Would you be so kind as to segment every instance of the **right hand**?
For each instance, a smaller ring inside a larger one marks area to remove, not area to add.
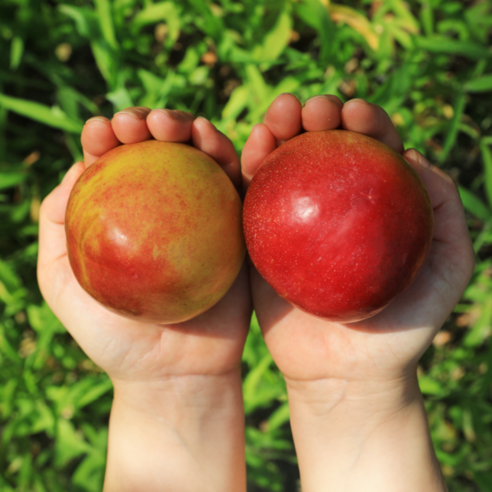
[[[88,295],[80,286],[74,276],[67,257],[64,221],[66,208],[71,189],[80,175],[102,155],[117,146],[151,139],[189,143],[206,153],[219,163],[236,187],[240,186],[240,170],[238,158],[231,142],[208,121],[183,111],[165,111],[142,108],[130,108],[113,116],[112,121],[99,117],[89,119],[81,133],[85,162],[78,162],[69,170],[64,180],[44,201],[41,208],[38,272],[39,284],[44,297],[56,315],[91,359],[109,374],[114,383],[157,381],[162,378],[191,374],[218,375],[227,373],[239,367],[243,347],[249,326],[251,311],[248,276],[244,265],[234,284],[222,300],[208,311],[196,318],[183,323],[164,326],[138,322],[121,317],[107,310]]]

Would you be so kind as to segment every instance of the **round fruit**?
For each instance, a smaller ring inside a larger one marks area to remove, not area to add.
[[[68,256],[74,273],[81,286],[96,300],[116,313],[143,321],[164,324],[181,322],[194,317],[207,310],[221,299],[231,286],[239,271],[245,255],[245,249],[241,221],[241,201],[233,185],[219,165],[207,155],[193,147],[183,144],[152,141],[120,146],[103,156],[83,173],[72,190],[66,214],[66,228]]]
[[[364,135],[343,130],[304,133],[286,142],[267,157],[250,184],[244,203],[243,218],[246,243],[251,258],[260,273],[279,295],[306,312],[334,321],[347,323],[365,319],[378,313],[408,287],[423,264],[430,246],[433,227],[433,213],[428,195],[420,179],[403,157],[382,143]]]

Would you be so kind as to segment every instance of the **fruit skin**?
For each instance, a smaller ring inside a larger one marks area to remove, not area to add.
[[[104,155],[81,175],[71,193],[66,213],[66,228],[68,256],[74,273],[81,286],[96,300],[114,312],[140,321],[164,324],[181,322],[192,318],[207,310],[221,299],[233,283],[241,267],[245,254],[241,217],[242,207],[239,195],[225,173],[215,161],[201,151],[184,144],[152,141],[117,147]]]
[[[243,222],[248,252],[258,271],[280,296],[304,311],[332,321],[348,323],[363,320],[380,312],[409,286],[424,262],[431,244],[433,227],[433,211],[426,189],[415,172],[402,156],[380,142],[358,133],[341,130],[304,133],[286,142],[267,157],[248,188],[243,207]]]

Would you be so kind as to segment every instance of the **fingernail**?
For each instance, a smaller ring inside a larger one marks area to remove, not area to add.
[[[291,93],[285,92],[283,93],[282,93],[276,96],[275,99],[275,100],[280,97],[284,95],[292,95]]]
[[[158,108],[153,111],[158,111],[165,114],[171,119],[177,121],[187,121],[191,120],[195,118],[193,114],[189,112],[177,110],[173,110]]]
[[[207,125],[213,128],[215,128],[215,126],[206,118],[202,116],[198,116],[195,121],[200,120],[204,121]]]
[[[320,95],[314,96],[310,98],[305,102],[304,106],[309,102],[314,99],[321,98],[323,98],[331,102],[336,105],[339,110],[343,107],[343,102],[336,96],[329,94],[322,94]]]
[[[176,111],[181,115],[182,115],[188,118],[195,119],[195,115],[192,113],[188,111],[180,110]]]
[[[157,108],[152,111],[157,111],[163,113],[171,119],[175,120],[176,118],[173,112],[173,111],[166,109]]]
[[[355,98],[348,101],[346,102],[351,103],[356,101],[362,104],[367,106],[371,106],[371,103],[361,98]]]
[[[409,149],[407,152],[407,157],[409,153],[410,155],[411,153],[411,159],[418,164],[425,168],[430,169],[432,168],[432,164],[419,152],[415,149]]]
[[[116,113],[115,113],[114,117],[118,115],[128,115],[134,118],[134,119],[141,120],[145,119],[147,115],[147,112],[136,110],[123,110]]]
[[[344,104],[337,96],[329,94],[328,94],[324,96],[326,97],[332,102],[341,110]]]
[[[327,100],[332,102],[330,98],[329,98],[325,95],[318,95],[310,98],[304,103],[303,107],[305,107],[309,103],[317,99],[322,99]]]
[[[100,116],[96,116],[89,119],[84,123],[87,124],[91,122],[98,122],[109,123],[108,119],[104,117]]]

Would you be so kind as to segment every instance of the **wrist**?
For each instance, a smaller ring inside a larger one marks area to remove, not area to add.
[[[322,379],[310,381],[297,381],[286,379],[286,383],[291,406],[302,407],[303,412],[313,417],[320,416],[328,417],[332,412],[350,415],[351,422],[358,415],[363,421],[383,419],[392,414],[402,411],[406,408],[422,400],[422,396],[418,384],[416,373],[411,373],[389,380],[352,381],[340,379]]]
[[[138,490],[157,491],[164,490],[184,492],[197,490],[214,491],[244,490],[246,481],[244,451],[244,421],[240,372],[238,368],[230,373],[218,376],[206,376],[192,375],[173,377],[145,383],[114,380],[115,394],[110,420],[108,453],[105,492]]]
[[[170,376],[157,380],[143,382],[139,381],[117,380],[113,379],[114,391],[114,400],[113,405],[126,412],[138,415],[142,419],[151,421],[156,419],[160,421],[166,420],[171,424],[181,425],[184,414],[197,421],[210,418],[210,412],[226,411],[242,407],[241,384],[241,377],[239,368],[226,373],[218,375],[191,375]]]
[[[444,492],[445,487],[432,446],[422,397],[415,374],[409,376],[386,381],[358,381],[322,380],[306,382],[287,382],[292,427],[300,468],[303,491],[308,492],[322,490],[324,485],[329,484],[331,489],[343,492],[362,490],[372,492],[426,490],[430,492]]]

